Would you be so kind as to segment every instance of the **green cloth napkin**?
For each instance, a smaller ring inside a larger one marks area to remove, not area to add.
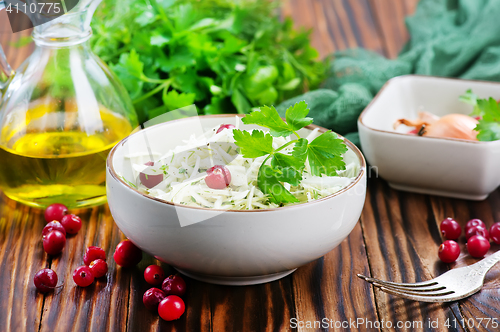
[[[312,91],[284,102],[278,106],[278,111],[283,114],[287,107],[299,100],[304,100],[309,104],[310,110],[309,116],[313,117],[315,124],[326,127],[346,136],[359,146],[356,123],[358,116],[387,80],[393,77],[412,73],[416,74],[500,81],[500,0],[421,0],[414,15],[406,19],[410,39],[401,52],[397,59],[390,60],[376,53],[362,49],[352,49],[334,53],[328,79],[323,83],[323,89]]]

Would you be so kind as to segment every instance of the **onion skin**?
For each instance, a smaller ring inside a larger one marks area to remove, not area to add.
[[[429,113],[420,113],[417,120],[400,119],[395,122],[394,128],[397,128],[401,123],[411,127],[415,127],[419,136],[435,137],[440,138],[452,138],[476,141],[478,132],[474,130],[475,129],[479,121],[467,115],[459,114],[449,114],[439,118]]]

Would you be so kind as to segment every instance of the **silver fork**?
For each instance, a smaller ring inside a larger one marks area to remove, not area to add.
[[[469,266],[458,268],[448,271],[440,276],[425,282],[411,283],[396,283],[372,278],[359,274],[356,275],[383,291],[393,295],[399,296],[413,300],[427,302],[446,302],[455,301],[469,296],[479,291],[483,286],[485,275],[494,265],[500,261],[500,250],[476,263]]]

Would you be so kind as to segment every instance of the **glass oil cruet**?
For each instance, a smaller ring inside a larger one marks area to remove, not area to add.
[[[36,46],[29,58],[23,62],[16,73],[10,67],[0,46],[0,73],[0,189],[10,198],[31,206],[44,207],[56,202],[64,204],[70,208],[98,205],[105,202],[105,163],[108,152],[120,140],[131,133],[138,125],[137,118],[128,94],[117,78],[103,62],[92,52],[88,41],[92,34],[90,22],[97,6],[101,0],[81,0],[70,12],[51,21],[35,27],[32,35]]]

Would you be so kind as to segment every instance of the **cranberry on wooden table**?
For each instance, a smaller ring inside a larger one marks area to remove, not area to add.
[[[500,222],[497,222],[490,227],[489,234],[491,238],[492,241],[496,244],[500,244]]]
[[[163,281],[165,278],[165,274],[163,270],[160,266],[156,265],[150,265],[145,269],[144,273],[144,277],[146,282],[152,285],[161,285]]]
[[[90,263],[89,268],[94,278],[100,278],[104,276],[107,272],[108,270],[108,266],[106,262],[102,259],[96,259]]]
[[[469,228],[470,228],[474,226],[479,226],[486,227],[483,221],[479,219],[470,219],[466,224],[465,228],[465,232],[467,232]]]
[[[479,258],[483,257],[488,251],[490,248],[490,244],[488,240],[482,236],[480,235],[473,235],[467,242],[466,246],[469,253],[472,257]]]
[[[455,240],[459,238],[461,234],[462,230],[460,226],[457,221],[456,221],[452,218],[446,218],[441,222],[440,226],[440,230],[442,234],[446,239],[451,240]]]
[[[474,235],[480,235],[489,240],[489,233],[487,229],[483,226],[478,225],[476,226],[469,227],[466,233],[466,240],[468,240]]]
[[[79,266],[73,273],[73,279],[76,284],[81,287],[86,287],[90,285],[94,282],[94,277],[89,268],[90,267],[84,266]]]
[[[91,246],[87,248],[85,253],[83,259],[85,265],[89,266],[92,261],[99,259],[106,260],[106,256],[105,252],[102,248],[95,246]]]
[[[52,255],[56,255],[60,253],[63,249],[65,245],[66,241],[66,239],[65,235],[61,232],[57,230],[53,230],[43,237],[43,245],[44,251],[48,254]]]
[[[77,234],[79,230],[80,230],[82,226],[82,223],[81,218],[73,214],[68,214],[62,217],[61,223],[66,230],[67,234]]]
[[[46,224],[42,231],[42,238],[46,236],[49,233],[54,230],[60,231],[62,233],[66,236],[66,231],[62,224],[59,222],[54,220]]]
[[[63,216],[67,214],[68,210],[66,206],[62,204],[56,203],[49,205],[46,209],[44,213],[45,220],[48,222],[55,220],[60,222],[62,220]]]
[[[166,296],[163,291],[157,288],[150,288],[144,293],[143,298],[143,302],[145,306],[148,310],[157,310],[159,304]]]
[[[452,240],[448,240],[441,244],[439,248],[438,255],[441,261],[445,263],[451,263],[456,261],[460,254],[460,248],[458,244],[454,241]]]
[[[122,267],[132,267],[138,264],[142,259],[142,251],[137,247],[128,239],[123,241],[118,244],[114,253],[113,257],[116,263]]]
[[[51,291],[56,287],[58,279],[57,275],[53,270],[46,268],[40,270],[35,274],[34,278],[34,282],[35,286],[39,292],[45,293]]]
[[[183,300],[179,297],[175,295],[169,295],[161,301],[158,307],[158,312],[161,318],[167,321],[177,320],[181,317],[185,310],[185,305]]]
[[[177,275],[172,275],[165,279],[162,284],[162,289],[166,295],[176,295],[181,296],[185,294],[186,290],[186,284],[182,277],[180,275],[176,274]]]

